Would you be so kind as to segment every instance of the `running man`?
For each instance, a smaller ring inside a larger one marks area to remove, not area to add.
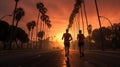
[[[79,30],[79,34],[77,36],[78,43],[80,55],[80,57],[84,56],[84,39],[85,39],[84,35],[83,35],[81,30]]]
[[[68,57],[69,55],[70,42],[72,39],[72,37],[70,33],[68,33],[69,31],[70,30],[66,29],[66,33],[63,34],[62,39],[63,40],[64,39],[65,52],[65,56]]]

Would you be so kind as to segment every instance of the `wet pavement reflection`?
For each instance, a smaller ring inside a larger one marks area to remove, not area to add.
[[[69,56],[66,61],[66,67],[71,67],[69,59]]]

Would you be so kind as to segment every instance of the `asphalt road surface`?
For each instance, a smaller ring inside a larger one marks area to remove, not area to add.
[[[115,52],[111,51],[108,52],[104,51],[106,52],[98,51],[87,51],[86,50],[85,55],[84,57],[80,57],[79,54],[79,52],[75,50],[71,50],[70,53],[69,59],[65,57],[64,50],[50,50],[42,51],[36,50],[38,51],[27,51],[11,52],[10,53],[6,52],[0,53],[0,67],[120,67],[120,52]]]

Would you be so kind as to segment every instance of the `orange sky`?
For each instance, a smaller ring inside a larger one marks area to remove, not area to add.
[[[45,7],[47,7],[48,11],[47,13],[50,17],[51,23],[52,24],[51,33],[52,36],[55,36],[55,39],[53,40],[59,40],[59,42],[61,38],[63,33],[65,32],[65,28],[66,29],[69,22],[69,17],[73,9],[73,8],[75,1],[76,0],[20,0],[19,5],[21,8],[22,6],[25,11],[25,14],[24,19],[23,17],[19,24],[19,27],[23,28],[27,33],[27,30],[26,23],[32,20],[35,20],[36,22],[37,18],[38,10],[36,8],[36,3],[40,1],[44,3]],[[110,19],[112,23],[118,23],[120,20],[120,0],[96,0],[98,1],[99,11],[100,15],[103,16],[104,16]],[[89,24],[90,24],[93,26],[93,30],[95,28],[99,28],[98,21],[96,14],[95,6],[94,1],[95,0],[85,0],[86,7],[87,11],[88,20]],[[14,0],[0,0],[0,17],[5,16],[3,15],[11,14],[13,11],[15,3]],[[102,26],[106,26],[110,25],[107,20],[106,20],[103,18],[101,18]],[[7,20],[11,25],[12,19],[12,17],[5,17],[4,20]],[[86,32],[85,30],[85,35],[87,35],[87,30]],[[86,30],[86,28],[84,29]]]

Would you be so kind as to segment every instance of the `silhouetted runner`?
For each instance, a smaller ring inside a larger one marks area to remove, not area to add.
[[[63,34],[62,39],[63,40],[64,39],[65,52],[65,56],[68,57],[69,55],[70,42],[72,39],[72,37],[70,33],[68,33],[69,31],[70,30],[66,29],[66,33]]]
[[[78,43],[80,55],[80,57],[84,56],[84,39],[85,39],[84,35],[83,35],[81,30],[79,30],[79,34],[77,36]]]

